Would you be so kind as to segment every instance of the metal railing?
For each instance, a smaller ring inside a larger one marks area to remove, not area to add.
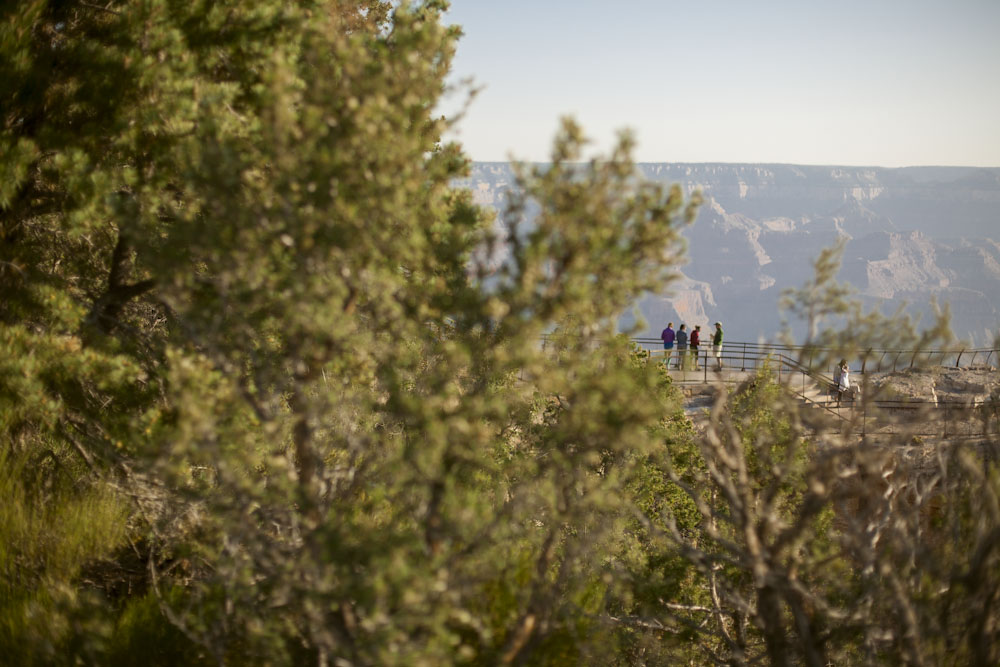
[[[652,359],[666,359],[666,352],[671,352],[668,366],[675,380],[682,384],[737,383],[746,380],[766,365],[774,372],[778,381],[805,403],[822,410],[843,422],[851,422],[857,435],[904,434],[915,436],[982,437],[989,432],[991,419],[994,425],[1000,416],[1000,406],[988,401],[950,401],[916,398],[889,398],[869,397],[862,400],[840,395],[835,389],[832,377],[785,353],[797,348],[749,344],[724,344],[720,360],[716,359],[711,348],[699,347],[696,358],[689,347],[682,365],[678,349],[664,350],[661,342],[658,347],[645,347]],[[865,385],[863,372],[854,374],[855,385]],[[869,364],[867,372],[876,372]],[[721,372],[718,364],[722,360]]]
[[[836,351],[832,349],[764,343],[725,342],[718,361],[709,340],[700,346],[696,357],[687,348],[684,365],[678,365],[680,350],[675,346],[670,352],[669,368],[674,381],[683,384],[739,383],[749,378],[766,365],[774,372],[778,381],[790,390],[805,404],[822,410],[836,417],[843,423],[850,423],[858,435],[895,434],[980,438],[1000,431],[1000,405],[993,399],[977,402],[911,398],[883,398],[866,394],[863,400],[842,396],[834,388],[833,367],[821,368],[820,364],[829,364]],[[931,366],[943,366],[951,368],[993,367],[1000,359],[1000,350],[985,348],[963,348],[948,350],[866,350],[856,359],[849,360],[852,367],[861,370],[852,372],[852,384],[863,386],[865,374]],[[630,340],[654,359],[663,359],[666,352],[659,338],[631,338]],[[543,348],[560,337],[542,336]]]
[[[776,350],[756,349],[723,346],[720,356],[716,357],[711,347],[700,346],[697,350],[697,357],[690,347],[684,351],[684,359],[685,363],[681,364],[680,349],[665,350],[661,348],[644,348],[650,357],[665,359],[670,351],[669,369],[682,372],[681,381],[699,381],[704,382],[715,381],[730,382],[742,380],[731,375],[735,372],[753,374],[768,364],[773,369],[781,382],[783,375],[798,374],[817,383],[833,383],[832,378],[825,375],[818,369],[809,367],[796,359]],[[723,376],[717,375],[720,370],[726,371],[727,375]]]
[[[871,348],[860,352],[855,359],[848,360],[859,362],[860,372],[885,372],[917,367],[938,366],[961,368],[996,366],[1000,363],[1000,350],[989,348],[963,348],[932,350],[892,350]],[[768,343],[724,342],[723,349],[726,354],[738,358],[744,356],[755,358],[762,354],[783,354],[813,368],[816,359],[830,358],[833,349]],[[662,341],[657,338],[637,337],[630,339],[645,350],[662,349]],[[711,349],[709,344],[700,349]]]

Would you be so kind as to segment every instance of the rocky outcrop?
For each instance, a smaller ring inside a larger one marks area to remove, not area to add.
[[[866,379],[869,386],[876,392],[872,395],[883,400],[906,400],[927,401],[940,405],[978,405],[990,400],[1000,389],[1000,376],[993,367],[967,368],[929,367],[931,368],[909,369],[888,373],[871,373]]]
[[[844,252],[850,259],[851,269],[842,276],[857,286],[863,295],[892,300],[897,293],[922,291],[933,292],[950,286],[956,276],[954,272],[940,268],[937,263],[938,246],[918,232],[900,233],[878,232],[849,242]],[[863,278],[854,271],[861,266],[866,273]]]
[[[650,327],[642,333],[656,336],[666,321],[725,322],[728,336],[738,340],[772,339],[781,326],[778,305],[783,289],[800,286],[812,277],[812,262],[822,249],[842,239],[847,240],[839,279],[852,284],[867,305],[891,311],[904,304],[912,314],[929,314],[931,300],[950,306],[956,335],[990,345],[1000,326],[1000,169],[925,167],[897,169],[784,165],[659,163],[638,165],[648,180],[680,184],[686,191],[701,190],[707,199],[695,223],[685,229],[690,262],[681,268],[685,280],[639,300],[637,306]],[[506,163],[479,163],[465,182],[478,202],[500,208],[504,191],[514,179]]]
[[[646,326],[638,332],[639,335],[658,337],[660,332],[668,322],[674,322],[676,326],[684,322],[690,328],[699,323],[705,328],[709,322],[715,321],[712,317],[718,315],[718,306],[714,298],[712,287],[708,283],[694,280],[685,277],[674,283],[662,294],[648,294],[642,297],[636,305]],[[631,329],[637,319],[630,314],[622,318],[621,325],[623,329]]]

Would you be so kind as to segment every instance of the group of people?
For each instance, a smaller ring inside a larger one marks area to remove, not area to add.
[[[701,325],[696,325],[689,335],[685,324],[681,324],[677,330],[673,330],[673,322],[670,322],[661,334],[665,352],[665,365],[670,368],[673,352],[676,344],[677,356],[675,369],[687,369],[689,357],[693,364],[694,371],[699,369],[698,362],[701,341]],[[715,322],[716,329],[712,338],[712,352],[717,364],[718,371],[722,369],[722,354],[723,330],[720,322]]]
[[[670,321],[661,334],[665,352],[664,363],[669,370],[676,346],[677,353],[674,368],[680,370],[689,368],[689,359],[693,364],[693,370],[699,370],[699,354],[701,343],[701,325],[697,325],[689,333],[685,324],[681,324],[675,332],[673,327],[674,323]],[[833,390],[839,402],[845,395],[851,399],[856,399],[860,393],[860,387],[851,383],[849,365],[843,358],[835,368]],[[715,322],[716,329],[712,338],[712,353],[716,361],[718,371],[723,368],[722,355],[723,331],[721,322]]]

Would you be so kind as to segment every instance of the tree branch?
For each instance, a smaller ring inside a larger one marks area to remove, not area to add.
[[[129,269],[129,245],[125,234],[119,231],[111,262],[107,287],[104,293],[95,300],[86,321],[97,326],[100,331],[106,335],[111,333],[126,303],[131,300],[155,287],[155,280],[149,279],[130,284],[125,284],[125,277]]]

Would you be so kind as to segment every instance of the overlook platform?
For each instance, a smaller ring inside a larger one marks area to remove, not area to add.
[[[839,396],[833,389],[833,368],[819,368],[809,358],[830,358],[823,351],[774,345],[731,343],[723,346],[720,370],[710,348],[700,348],[696,365],[690,351],[685,368],[677,368],[678,350],[672,350],[669,374],[686,396],[685,411],[693,417],[711,407],[718,389],[735,386],[755,376],[758,370],[767,365],[781,384],[797,397],[804,409],[821,413],[822,419],[809,420],[832,430],[849,430],[861,435],[883,433],[944,437],[980,437],[997,431],[1000,420],[1000,376],[995,367],[999,355],[994,349],[913,351],[871,350],[851,364],[851,384],[861,388],[861,396],[855,399]],[[654,359],[665,360],[665,353],[659,340],[634,339]]]

